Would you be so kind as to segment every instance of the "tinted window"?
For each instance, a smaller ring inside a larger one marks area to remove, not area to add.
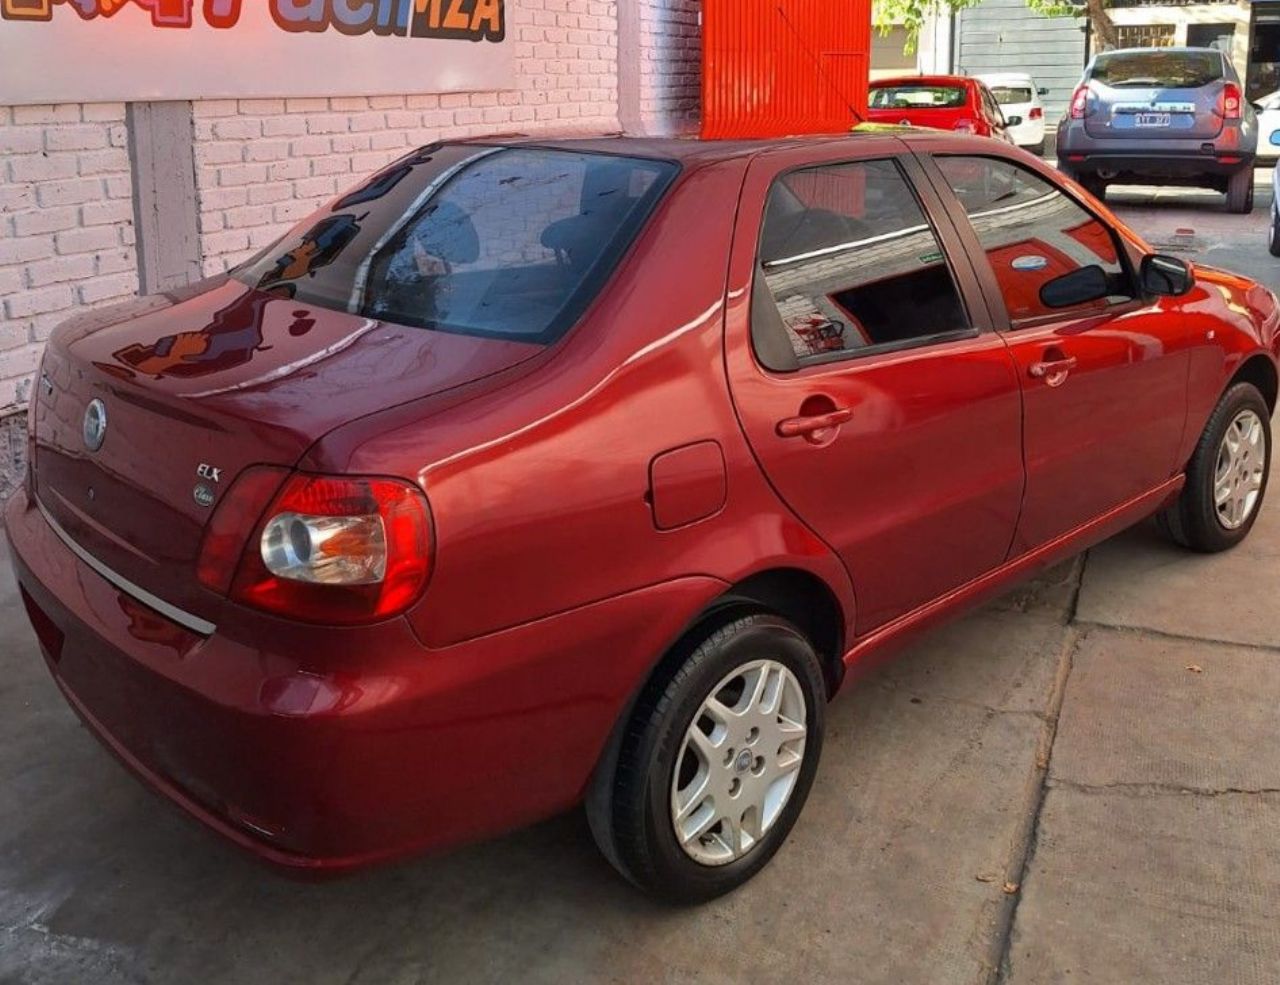
[[[1049,182],[1018,165],[1000,159],[948,156],[936,158],[937,164],[965,208],[999,284],[1011,321],[1017,322],[1049,315],[1062,315],[1061,288],[1072,283],[1060,279],[1084,268],[1097,268],[1106,289],[1102,297],[1073,306],[1072,314],[1103,309],[1133,297],[1131,281],[1122,263],[1112,230]]]
[[[919,84],[898,85],[872,88],[870,94],[870,107],[874,109],[889,108],[913,109],[928,108],[957,108],[965,106],[967,101],[966,90],[959,86],[942,86]]]
[[[1097,55],[1091,78],[1110,86],[1193,88],[1203,86],[1222,78],[1223,66],[1221,55],[1212,51],[1173,51],[1151,49],[1145,50],[1108,53]]]
[[[779,321],[798,360],[855,354],[876,346],[902,343],[968,328],[958,293],[936,237],[902,173],[893,161],[875,161],[795,171],[778,179],[771,190],[762,232],[757,275],[768,289],[757,291],[758,303],[774,305],[766,312],[752,312]]]
[[[575,320],[634,236],[676,169],[671,163],[539,148],[498,148],[469,145],[435,145],[405,157],[337,200],[318,221],[313,217],[234,275],[248,284],[307,303],[422,328],[543,342],[556,338]]]
[[[1031,88],[1023,86],[1000,85],[991,87],[991,91],[997,102],[1001,106],[1013,104],[1029,103],[1033,99]]]

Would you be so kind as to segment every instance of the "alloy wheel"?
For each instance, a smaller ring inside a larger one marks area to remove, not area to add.
[[[1239,529],[1252,515],[1259,500],[1265,475],[1267,450],[1265,432],[1262,421],[1253,409],[1244,409],[1236,415],[1228,426],[1219,447],[1214,475],[1214,503],[1219,522],[1227,530]]]
[[[782,663],[766,659],[747,662],[721,679],[692,718],[677,756],[671,785],[670,812],[677,841],[690,858],[706,866],[724,865],[743,857],[763,839],[782,813],[796,785],[805,756],[807,708],[803,690],[793,672]]]

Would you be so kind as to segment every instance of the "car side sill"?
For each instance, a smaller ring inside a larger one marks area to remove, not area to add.
[[[1179,474],[1151,490],[1132,499],[1065,534],[990,571],[983,575],[855,640],[843,659],[846,668],[852,670],[856,667],[859,675],[909,637],[942,621],[958,611],[974,606],[1049,566],[1089,547],[1149,516],[1174,497],[1185,485],[1185,475]]]

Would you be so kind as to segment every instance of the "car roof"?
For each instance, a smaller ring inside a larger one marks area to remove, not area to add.
[[[596,136],[586,135],[551,137],[539,135],[515,134],[472,138],[463,142],[484,145],[524,146],[556,149],[586,153],[598,153],[678,161],[683,164],[702,164],[819,143],[828,144],[841,141],[860,142],[882,135],[884,131],[869,131],[864,133],[849,132],[836,134],[729,140],[705,140],[695,136],[655,137],[614,134]]]
[[[890,77],[871,81],[870,86],[874,88],[889,85],[917,84],[965,85],[974,81],[972,77],[966,76],[934,74],[936,75],[910,75]]]
[[[975,77],[989,84],[993,82],[1032,81],[1032,77],[1029,73],[1019,72],[1003,72],[999,73],[980,73]]]
[[[1167,53],[1210,53],[1222,57],[1223,53],[1220,49],[1214,48],[1181,46],[1179,47],[1169,46],[1156,48],[1148,47],[1137,47],[1117,49],[1097,53],[1095,57],[1137,54],[1149,54],[1154,52]]]

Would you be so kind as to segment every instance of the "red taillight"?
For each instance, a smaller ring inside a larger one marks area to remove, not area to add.
[[[1242,100],[1240,89],[1235,83],[1227,82],[1224,86],[1219,98],[1218,111],[1220,116],[1228,120],[1237,120],[1241,118]]]
[[[1089,92],[1088,84],[1085,83],[1078,86],[1074,92],[1071,99],[1069,111],[1070,117],[1074,119],[1082,119],[1086,116],[1087,104]]]
[[[251,470],[239,479],[211,521],[200,561],[200,580],[213,589],[227,591],[234,600],[308,622],[342,624],[372,622],[398,614],[415,601],[424,587],[430,570],[430,523],[426,499],[418,488],[402,480],[292,474],[279,486],[280,470],[274,470],[274,485]],[[239,557],[228,577],[228,556]]]
[[[242,472],[217,504],[213,515],[206,526],[197,567],[199,582],[224,596],[229,590],[248,537],[258,526],[259,519],[288,474],[288,469],[266,466],[255,466]]]
[[[979,132],[977,122],[971,119],[959,119],[953,126],[953,130],[964,133],[975,134]]]
[[[1043,118],[1043,111],[1041,107],[1032,107],[1029,112],[1029,120],[1035,120]]]

